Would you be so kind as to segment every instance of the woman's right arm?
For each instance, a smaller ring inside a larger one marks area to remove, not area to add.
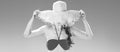
[[[32,29],[32,25],[35,18],[37,18],[40,13],[40,11],[39,10],[35,10],[33,13],[32,17],[28,23],[26,28],[24,32],[24,37],[27,38],[40,34],[41,34],[43,33],[43,29],[47,28],[46,27],[46,25],[43,26],[37,29],[33,30],[30,29]]]

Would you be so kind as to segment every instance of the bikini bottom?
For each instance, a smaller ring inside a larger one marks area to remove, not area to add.
[[[60,44],[60,45],[64,50],[68,50],[70,47],[68,43],[68,40],[64,39],[61,40],[51,39],[49,41],[48,39],[47,46],[48,50],[52,51],[53,50],[57,47],[58,44]]]

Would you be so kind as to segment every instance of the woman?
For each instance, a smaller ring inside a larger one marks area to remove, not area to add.
[[[58,1],[54,3],[53,6],[53,10],[47,10],[43,11],[35,10],[31,19],[28,24],[24,33],[24,36],[27,38],[34,37],[32,36],[40,35],[44,34],[47,39],[47,45],[46,43],[48,50],[48,52],[54,52],[54,51],[58,44],[59,45],[61,46],[63,50],[59,51],[61,52],[65,52],[70,49],[72,43],[73,45],[73,42],[71,40],[71,36],[75,36],[79,37],[83,39],[90,39],[93,35],[93,34],[89,25],[86,19],[86,16],[83,10],[78,11],[74,10],[67,10],[66,3],[62,1]],[[32,28],[32,24],[35,18],[39,19],[45,22],[46,23],[48,24],[44,25],[41,27],[37,29],[33,30],[31,30]],[[82,31],[75,27],[73,27],[74,23],[78,21],[79,20],[81,19],[83,22],[85,27],[85,31]]]

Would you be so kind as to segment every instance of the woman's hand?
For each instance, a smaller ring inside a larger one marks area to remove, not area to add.
[[[84,20],[86,19],[86,15],[84,11],[82,10],[80,10],[80,17],[83,21]]]
[[[39,10],[35,10],[33,13],[33,17],[35,18],[39,18],[39,16],[37,16],[41,13],[40,12]]]

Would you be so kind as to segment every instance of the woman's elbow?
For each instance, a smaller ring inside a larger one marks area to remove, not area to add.
[[[24,32],[24,38],[30,38],[31,32]]]
[[[88,40],[91,40],[93,38],[93,34],[87,34],[86,38],[84,39]]]
[[[24,38],[28,38],[26,39],[30,38],[30,34],[25,34],[24,32],[24,36],[23,34]]]

